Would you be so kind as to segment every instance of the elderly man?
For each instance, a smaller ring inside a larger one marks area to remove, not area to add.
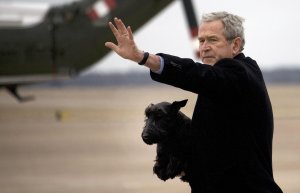
[[[243,18],[226,12],[214,12],[202,16],[198,35],[201,64],[190,59],[181,58],[161,53],[157,54],[150,54],[139,49],[134,41],[130,27],[126,27],[120,19],[115,18],[115,24],[108,23],[117,41],[117,45],[111,42],[106,42],[105,45],[122,57],[133,61],[150,68],[150,74],[153,80],[199,94],[195,107],[192,119],[193,136],[190,137],[195,146],[192,152],[187,152],[187,156],[194,156],[186,173],[193,193],[283,193],[274,180],[272,168],[272,154],[273,120],[272,108],[262,74],[255,60],[245,56],[242,52],[245,42],[244,35]]]

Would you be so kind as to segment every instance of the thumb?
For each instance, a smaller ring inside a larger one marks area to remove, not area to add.
[[[106,47],[116,52],[117,52],[118,46],[111,42],[106,42],[105,45]]]

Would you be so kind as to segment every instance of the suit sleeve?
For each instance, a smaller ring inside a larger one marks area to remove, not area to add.
[[[165,54],[157,54],[164,59],[164,69],[161,74],[150,72],[151,78],[156,81],[170,85],[189,91],[199,94],[205,95],[209,97],[218,98],[222,97],[224,99],[231,99],[232,97],[236,97],[243,92],[247,83],[247,73],[245,69],[239,60],[231,59],[223,59],[216,63],[214,66],[198,63],[190,59],[182,58]]]

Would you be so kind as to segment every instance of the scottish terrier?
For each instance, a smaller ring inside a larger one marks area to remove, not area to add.
[[[180,108],[186,106],[187,100],[181,101],[176,101],[172,103],[164,102],[149,105],[145,111],[146,120],[145,118],[145,127],[143,128],[142,137],[143,141],[148,145],[157,144],[157,153],[155,163],[153,168],[153,172],[162,180],[166,181],[166,180],[175,178],[177,176],[181,176],[182,181],[188,182],[188,176],[187,171],[190,155],[191,145],[191,137],[192,133],[191,124],[191,119],[181,112]]]

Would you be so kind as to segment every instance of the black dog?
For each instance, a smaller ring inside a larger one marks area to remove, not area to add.
[[[157,153],[154,167],[153,168],[154,173],[162,180],[172,179],[177,176],[182,176],[181,178],[182,181],[188,181],[187,169],[190,155],[189,151],[191,150],[191,119],[178,110],[182,107],[186,106],[187,100],[182,101],[176,101],[171,104],[167,102],[163,102],[156,104],[152,104],[146,108],[145,113],[146,118],[145,122],[145,126],[142,133],[142,138],[145,143],[150,145],[153,144],[157,144]],[[182,177],[183,172],[184,174]]]

